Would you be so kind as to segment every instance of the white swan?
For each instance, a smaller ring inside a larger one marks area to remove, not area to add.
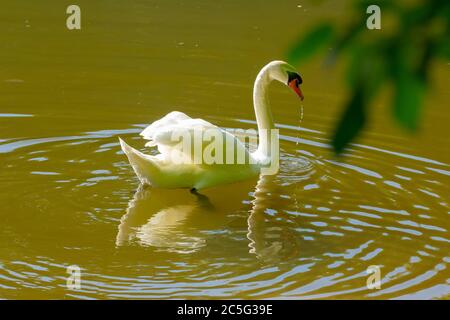
[[[155,121],[141,132],[141,136],[149,141],[145,146],[156,147],[160,153],[154,156],[145,154],[131,147],[119,138],[121,146],[140,181],[158,188],[188,188],[197,190],[222,184],[244,180],[258,175],[262,167],[266,165],[271,160],[270,147],[270,140],[267,131],[275,128],[268,100],[268,87],[271,81],[276,80],[288,85],[303,101],[303,95],[299,87],[303,80],[294,68],[284,61],[272,61],[261,69],[254,83],[253,99],[258,129],[259,141],[257,150],[252,153],[234,136],[228,132],[202,119],[193,119],[181,112],[174,111],[159,120]],[[206,164],[195,161],[194,148],[185,148],[173,137],[189,137],[192,141],[198,132],[208,132],[205,136],[201,135],[201,151],[205,151],[213,138],[221,137],[227,143],[223,145],[222,155],[224,159],[231,154],[231,158],[235,160],[237,154],[245,154],[246,159],[252,159],[241,165],[233,160],[233,164],[217,163]],[[228,141],[232,142],[231,146]]]

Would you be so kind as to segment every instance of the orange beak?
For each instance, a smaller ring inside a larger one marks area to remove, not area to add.
[[[297,79],[293,79],[290,83],[289,81],[289,87],[291,87],[295,93],[299,96],[302,101],[303,101],[304,97],[302,92],[299,87]]]

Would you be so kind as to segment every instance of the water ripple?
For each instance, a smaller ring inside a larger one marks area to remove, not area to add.
[[[204,191],[204,199],[180,190],[157,190],[140,186],[121,151],[117,139],[118,135],[136,138],[136,147],[144,145],[137,135],[142,125],[133,128],[90,131],[69,136],[26,139],[15,138],[0,141],[0,153],[5,155],[5,167],[0,178],[19,190],[5,201],[7,209],[31,213],[24,217],[8,217],[9,221],[26,218],[28,222],[21,231],[8,222],[0,236],[6,247],[21,248],[29,254],[19,258],[6,251],[0,269],[0,287],[4,297],[16,297],[18,288],[31,298],[34,290],[44,291],[49,297],[90,298],[198,298],[205,297],[228,298],[362,298],[443,298],[449,294],[447,265],[449,261],[448,216],[449,172],[447,164],[432,159],[357,143],[346,158],[337,160],[331,157],[325,134],[321,131],[279,124],[284,133],[281,137],[281,165],[279,175]],[[83,264],[82,289],[76,292],[65,292],[66,266],[78,263]],[[382,272],[382,289],[375,291],[366,288],[367,268],[371,265],[380,265]],[[236,123],[253,125],[253,121],[237,119]],[[30,235],[38,236],[42,244],[34,243]]]

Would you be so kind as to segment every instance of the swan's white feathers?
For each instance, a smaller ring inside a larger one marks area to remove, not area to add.
[[[177,122],[171,121],[171,124],[164,126],[160,126],[156,129],[153,129],[151,137],[147,136],[152,140],[145,145],[151,144],[152,146],[156,146],[163,159],[170,160],[174,156],[178,157],[185,163],[194,163],[194,141],[197,137],[201,137],[201,156],[212,140],[205,141],[207,138],[205,133],[208,129],[208,136],[216,138],[220,136],[223,142],[223,148],[228,140],[234,144],[234,154],[245,154],[248,158],[248,151],[242,142],[228,132],[202,119],[196,119],[188,118]],[[223,162],[225,163],[227,149],[224,149],[224,157]],[[188,139],[188,143],[184,145],[185,139]]]
[[[233,152],[234,162],[238,154],[244,154],[247,159],[251,156],[243,143],[230,133],[202,119],[193,119],[181,113],[174,117],[172,113],[162,119],[154,122],[141,133],[146,139],[150,139],[150,143],[158,148],[159,154],[155,155],[147,155],[127,145],[123,140],[119,139],[122,148],[139,179],[143,183],[162,188],[193,188],[200,189],[224,183],[242,180],[258,174],[259,170],[255,165],[223,165],[229,157],[226,152]],[[190,145],[194,147],[194,137],[201,133],[202,141],[201,156],[205,155],[205,149],[215,140],[205,140],[205,130],[212,130],[208,132],[210,137],[222,137],[224,144],[222,163],[205,164],[204,162],[196,163],[195,148],[186,149],[183,144],[184,139],[190,139]],[[231,141],[234,146],[234,151],[224,146]],[[175,156],[180,163],[174,162]],[[184,137],[177,141],[176,137]]]
[[[120,139],[121,147],[141,182],[162,188],[193,188],[200,189],[238,181],[257,176],[270,157],[267,147],[267,136],[261,135],[261,130],[275,128],[267,99],[266,89],[272,80],[276,80],[286,84],[288,80],[287,70],[295,72],[293,67],[283,61],[273,61],[264,67],[258,75],[254,85],[254,106],[261,140],[256,152],[251,153],[238,138],[229,132],[201,119],[193,119],[181,112],[175,111],[156,121],[151,124],[141,132],[141,136],[148,141],[146,146],[158,147],[159,155],[147,155],[129,146]],[[197,162],[196,153],[198,149],[198,131],[202,132],[201,141],[203,162]],[[220,145],[214,143],[218,137],[222,137],[222,153],[220,153]],[[182,156],[183,162],[174,161],[173,154]],[[186,148],[185,138],[190,139],[190,148]],[[208,159],[213,161],[209,162],[205,161],[205,155],[209,155]],[[240,161],[243,154],[245,155],[244,164]]]
[[[228,137],[228,139],[235,140],[236,149],[247,154],[247,150],[243,144],[229,133],[214,125],[209,122],[199,118],[194,119],[179,111],[173,111],[162,118],[154,122],[144,129],[140,134],[145,139],[150,141],[144,146],[151,147],[156,146],[161,155],[159,158],[169,160],[175,156],[180,158],[184,162],[194,163],[194,148],[192,147],[187,150],[181,141],[186,138],[190,140],[190,145],[193,146],[195,134],[201,134],[208,130],[213,130],[208,133],[215,135],[221,135],[224,140]],[[209,141],[202,143],[202,152],[209,143]]]
[[[184,120],[191,119],[190,117],[183,113],[178,111],[173,111],[168,114],[162,118],[158,120],[155,121],[144,129],[140,134],[144,139],[148,140],[152,140],[154,134],[163,128],[168,126],[177,124],[181,121]]]
[[[186,131],[210,129],[218,127],[202,119],[194,119],[179,111],[173,111],[162,118],[154,122],[144,129],[140,134],[145,139],[150,141],[145,144],[145,146],[150,147],[158,146],[159,152],[164,153],[160,149],[159,145],[172,146],[178,144],[172,137],[178,137],[182,134],[186,134]]]

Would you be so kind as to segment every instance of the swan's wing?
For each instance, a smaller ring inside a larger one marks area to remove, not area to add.
[[[154,135],[165,128],[170,126],[179,124],[181,121],[191,119],[190,117],[183,113],[178,111],[173,111],[168,114],[162,118],[154,122],[145,128],[140,134],[143,138],[150,141],[145,146],[155,146],[156,144],[154,141]]]
[[[161,127],[154,131],[152,135],[152,143],[157,146],[159,152],[162,154],[163,158],[173,162],[175,156],[177,160],[186,163],[198,163],[199,157],[203,157],[207,151],[211,154],[211,148],[218,147],[215,149],[222,149],[222,163],[226,163],[226,159],[230,159],[230,156],[227,157],[227,153],[233,152],[233,160],[238,155],[243,155],[248,158],[248,151],[242,143],[234,136],[230,133],[202,119],[194,119],[191,118],[182,120],[177,123]],[[195,147],[201,142],[201,154],[198,153],[199,149]],[[206,147],[210,149],[205,151]],[[230,150],[230,145],[233,150]]]

